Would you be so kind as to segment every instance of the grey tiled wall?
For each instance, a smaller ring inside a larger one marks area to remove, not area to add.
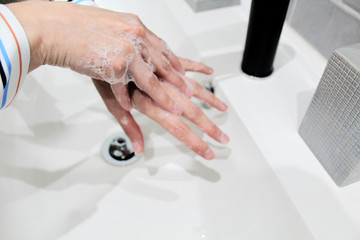
[[[360,0],[344,0],[344,3],[351,7],[356,11],[359,13],[360,13]]]
[[[360,0],[292,0],[289,9],[287,20],[293,28],[297,31],[316,48],[317,48],[322,55],[328,58],[335,49],[345,46],[360,42]]]

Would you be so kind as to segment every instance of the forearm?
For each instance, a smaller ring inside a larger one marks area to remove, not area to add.
[[[65,19],[71,19],[71,15],[67,16],[68,11],[66,1],[63,1],[64,3],[51,3],[47,0],[43,0],[43,3],[39,3],[39,0],[27,0],[29,1],[18,3],[12,3],[6,5],[16,17],[21,24],[26,33],[30,45],[31,57],[28,72],[30,72],[40,66],[45,64],[70,67],[63,62],[67,59],[65,56],[58,55],[60,51],[56,51],[55,46],[60,46],[63,42],[68,40],[66,36],[59,35],[69,27],[67,25],[70,21],[62,21]],[[84,5],[90,5],[87,3],[91,3],[94,1],[87,0],[80,3]],[[53,4],[59,5],[57,4],[63,5],[63,7],[54,8]],[[62,2],[60,1],[54,1],[57,2]]]
[[[6,108],[11,103],[18,93],[20,89],[26,74],[39,66],[47,63],[46,60],[54,54],[49,46],[54,45],[49,29],[51,29],[50,24],[46,21],[51,21],[50,16],[55,14],[51,12],[51,7],[44,9],[40,6],[47,5],[53,5],[46,0],[46,3],[38,5],[39,0],[28,0],[27,2],[13,1],[7,1],[1,0],[1,3],[10,3],[5,5],[1,5],[0,14],[0,68],[0,109]],[[45,40],[43,36],[47,36]],[[50,63],[55,61],[52,59]]]

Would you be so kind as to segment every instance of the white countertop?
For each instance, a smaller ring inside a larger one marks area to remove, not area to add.
[[[178,55],[203,61],[215,68],[215,76],[191,75],[199,81],[214,80],[216,92],[230,105],[227,114],[211,110],[205,112],[232,138],[227,146],[218,145],[202,135],[214,149],[218,157],[213,161],[206,161],[195,156],[156,124],[134,111],[135,117],[143,129],[146,144],[144,155],[137,163],[125,168],[114,167],[103,160],[99,148],[108,135],[121,130],[117,123],[106,110],[98,94],[88,78],[60,68],[42,67],[29,74],[21,92],[13,106],[0,114],[3,123],[0,127],[0,205],[0,239],[22,240],[30,236],[36,239],[90,240],[107,239],[153,239],[262,240],[267,239],[290,240],[356,240],[360,239],[360,182],[339,189],[298,135],[297,130],[327,61],[290,28],[285,26],[275,62],[275,72],[269,78],[259,79],[246,76],[239,70],[245,38],[250,0],[243,0],[240,6],[195,13],[183,0],[97,0],[102,7],[138,14],[147,26],[166,41]]]

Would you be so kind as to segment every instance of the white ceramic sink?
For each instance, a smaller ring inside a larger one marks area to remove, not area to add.
[[[232,141],[226,146],[222,146],[205,137],[213,147],[217,155],[217,160],[209,161],[198,158],[157,125],[135,112],[136,117],[143,129],[146,143],[145,153],[136,164],[126,167],[115,167],[105,162],[100,155],[100,146],[109,134],[120,130],[117,124],[106,111],[91,84],[66,70],[47,67],[33,73],[28,80],[49,86],[65,79],[80,91],[81,86],[90,90],[83,91],[88,102],[84,99],[77,104],[78,97],[65,92],[69,85],[54,86],[48,93],[63,92],[53,99],[44,93],[40,85],[27,83],[23,90],[22,97],[4,115],[15,120],[4,125],[1,132],[1,185],[0,231],[3,239],[25,239],[30,235],[35,239],[212,239],[290,239],[312,239],[307,228],[242,122],[234,113],[232,108],[225,114],[211,110],[206,113],[230,135]],[[62,97],[74,102],[74,109],[68,110],[62,101]],[[33,106],[41,100],[46,102],[41,108]],[[38,93],[38,100],[29,100],[32,94]],[[28,121],[28,124],[22,123],[20,119]],[[37,108],[37,115],[32,115]]]
[[[13,106],[0,114],[0,239],[9,240],[36,239],[86,240],[113,239],[141,240],[145,239],[228,240],[281,240],[336,239],[341,234],[348,233],[344,239],[358,239],[360,225],[356,216],[360,212],[353,203],[360,201],[358,185],[341,192],[335,187],[305,146],[298,138],[296,131],[299,118],[309,100],[308,94],[298,95],[294,88],[300,87],[297,91],[312,92],[315,85],[311,80],[318,72],[312,72],[312,68],[296,76],[293,84],[282,81],[295,70],[304,55],[287,41],[282,41],[275,66],[277,70],[276,74],[265,82],[256,81],[238,72],[246,28],[233,36],[232,31],[238,26],[246,27],[244,13],[250,4],[244,0],[243,6],[192,14],[182,0],[156,0],[111,1],[101,0],[103,7],[119,10],[136,12],[150,28],[164,38],[179,55],[201,60],[213,66],[217,73],[210,78],[196,74],[190,75],[201,81],[212,79],[216,86],[217,95],[229,104],[228,113],[220,113],[212,109],[204,111],[232,138],[228,145],[222,146],[203,136],[213,148],[218,158],[210,162],[197,157],[155,123],[134,111],[135,116],[144,133],[146,147],[144,155],[135,164],[125,167],[112,166],[103,160],[100,153],[101,144],[110,135],[121,130],[119,126],[106,110],[90,80],[67,70],[51,67],[42,67],[29,75],[19,97]],[[231,16],[232,14],[240,19],[225,19],[217,21],[212,16]],[[314,176],[326,182],[317,181],[305,176]],[[341,220],[338,229],[329,229]],[[222,28],[222,35],[217,35],[218,30]],[[186,15],[186,19],[181,20],[182,13]],[[289,161],[288,156],[293,156],[294,161]],[[307,68],[307,62],[299,67]],[[192,29],[187,28],[194,20]],[[280,103],[287,97],[291,100]],[[322,219],[331,219],[322,224]],[[330,204],[323,204],[327,199]],[[207,23],[212,19],[214,24]]]

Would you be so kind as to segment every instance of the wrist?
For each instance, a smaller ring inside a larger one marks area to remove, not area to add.
[[[30,48],[30,62],[28,72],[30,72],[40,66],[46,63],[46,58],[48,51],[49,47],[47,46],[51,45],[51,35],[47,33],[48,26],[47,21],[49,16],[45,8],[50,3],[38,1],[27,1],[17,3],[7,4],[6,6],[15,16],[18,20],[22,26],[27,36]]]

